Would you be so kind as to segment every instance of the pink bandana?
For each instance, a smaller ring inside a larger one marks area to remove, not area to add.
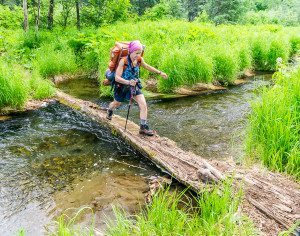
[[[129,47],[129,53],[131,53],[137,50],[142,50],[143,47],[139,40],[135,40],[135,41],[130,42]]]

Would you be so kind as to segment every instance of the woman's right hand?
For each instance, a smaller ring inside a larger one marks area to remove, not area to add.
[[[132,87],[136,86],[137,82],[138,81],[131,79],[133,80],[129,80],[129,84],[127,85],[134,86]]]

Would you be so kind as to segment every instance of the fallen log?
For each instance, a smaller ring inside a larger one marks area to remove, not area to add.
[[[197,191],[202,188],[204,183],[209,182],[215,182],[223,179],[224,177],[217,169],[210,165],[207,161],[191,152],[186,152],[181,149],[170,139],[156,135],[152,137],[147,137],[138,134],[139,126],[129,120],[127,126],[126,132],[124,129],[125,123],[125,119],[115,114],[112,121],[108,121],[106,118],[106,110],[93,103],[76,98],[57,90],[57,98],[61,103],[81,111],[97,121],[110,128],[113,134],[118,134],[132,146],[137,150],[159,166],[167,171],[173,178]]]

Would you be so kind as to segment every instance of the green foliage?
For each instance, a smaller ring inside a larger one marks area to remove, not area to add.
[[[40,48],[36,50],[36,57],[34,61],[34,66],[39,72],[42,76],[46,77],[50,77],[56,75],[67,73],[73,73],[77,70],[77,66],[75,60],[75,56],[71,49],[64,45],[57,44],[53,43],[54,44],[43,44]]]
[[[112,23],[118,21],[124,21],[129,18],[129,10],[131,7],[131,5],[130,0],[107,0],[106,3],[105,7],[104,22],[107,23]]]
[[[160,78],[158,85],[158,90],[165,93],[169,92],[182,85],[192,85],[198,82],[212,82],[213,64],[211,58],[199,53],[197,49],[194,47],[187,50],[177,50],[170,54],[166,54],[163,58],[162,63],[160,67],[164,71],[169,75],[169,79],[165,80]]]
[[[129,10],[131,6],[130,0],[106,0],[102,1],[96,0],[90,0],[83,3],[82,12],[82,23],[85,25],[93,25],[98,27],[99,26],[103,24],[111,23],[128,19],[129,17]]]
[[[97,46],[89,50],[96,50],[98,55],[99,63],[100,80],[102,80],[109,61],[109,50],[114,44],[114,40],[124,41],[128,40],[139,39],[146,45],[146,49],[144,58],[147,63],[167,73],[169,76],[168,80],[159,79],[158,84],[158,91],[166,93],[170,93],[178,87],[186,85],[189,86],[199,82],[210,82],[213,80],[217,80],[223,83],[228,84],[235,80],[238,74],[246,69],[252,68],[262,70],[273,70],[275,63],[277,57],[281,57],[286,61],[291,42],[290,37],[296,34],[298,28],[288,29],[275,25],[265,25],[257,27],[253,26],[214,26],[210,24],[190,23],[183,21],[169,21],[165,20],[156,22],[148,21],[142,21],[135,24],[127,23],[119,23],[114,26],[103,28],[93,35],[85,42],[81,45],[87,45],[91,42],[98,40],[98,44],[92,43]],[[144,80],[151,78],[158,79],[158,76],[152,74],[141,68],[141,75]],[[100,89],[102,95],[110,95],[110,89],[102,87]]]
[[[255,232],[250,221],[243,216],[237,214],[237,209],[241,201],[242,192],[240,190],[236,191],[232,185],[232,181],[228,180],[221,184],[205,188],[196,199],[196,205],[193,209],[190,202],[182,201],[183,192],[179,193],[175,192],[171,193],[167,191],[161,192],[154,196],[153,201],[150,205],[146,207],[146,210],[140,213],[133,219],[125,216],[123,211],[114,208],[117,220],[114,222],[109,223],[108,231],[108,235],[197,235],[254,235]]]
[[[252,56],[251,52],[250,47],[249,45],[242,45],[236,48],[238,48],[238,54],[239,66],[239,70],[242,71],[246,69],[250,69],[252,65]]]
[[[269,45],[268,38],[269,37],[259,36],[252,41],[251,46],[252,55],[253,59],[254,67],[256,70],[266,70],[267,68],[267,59],[268,55],[267,54],[269,49]]]
[[[31,91],[31,97],[35,99],[42,99],[46,98],[51,97],[55,94],[55,89],[53,85],[53,83],[48,80],[44,79],[35,71],[32,72],[29,82]]]
[[[293,55],[297,53],[300,49],[300,35],[297,36],[295,35],[291,37],[289,41],[290,41],[291,51],[291,55]]]
[[[89,1],[83,2],[83,4],[81,10],[81,20],[83,25],[89,25],[100,26],[104,21],[103,17],[105,13],[105,8],[104,8],[106,1],[90,0]]]
[[[53,231],[48,230],[47,235],[54,236],[91,236],[95,235],[94,232],[94,219],[90,224],[89,228],[81,227],[80,226],[76,227],[75,224],[79,217],[87,210],[92,212],[93,214],[93,210],[89,207],[83,207],[77,211],[75,215],[71,218],[68,215],[64,214],[60,215],[55,222],[55,227],[54,231],[52,230]]]
[[[233,82],[236,78],[238,72],[239,66],[238,58],[237,57],[233,50],[232,50],[228,47],[225,46],[227,45],[223,45],[218,47],[214,47],[212,50],[212,54],[214,65],[214,75],[215,79],[226,84],[229,84]]]
[[[203,10],[195,19],[196,22],[210,22],[209,16],[206,11],[207,10]]]
[[[206,9],[208,14],[213,21],[217,24],[228,23],[232,23],[237,21],[246,13],[247,7],[247,1],[239,0],[208,0],[206,5]]]
[[[21,108],[29,98],[41,99],[43,98],[50,97],[54,94],[55,90],[52,84],[48,81],[43,79],[35,72],[31,74],[23,69],[22,67],[13,63],[8,63],[0,59],[0,108],[8,106],[15,108]]]
[[[18,235],[19,236],[25,236],[26,234],[25,235],[25,231],[26,230],[23,229],[19,230]]]
[[[192,21],[196,18],[203,7],[205,1],[201,0],[183,0],[183,5],[186,11],[187,11],[187,15],[188,21]],[[206,13],[205,10],[204,12]],[[206,15],[208,16],[207,13]],[[202,13],[201,14],[202,16]]]
[[[131,0],[132,6],[134,11],[140,16],[144,13],[147,8],[151,8],[152,7],[160,1],[156,0]]]
[[[81,33],[76,36],[72,38],[68,41],[68,45],[73,49],[76,56],[76,61],[78,66],[80,66],[83,70],[88,71],[95,71],[98,69],[99,65],[99,58],[98,51],[99,43],[96,38],[93,37],[93,35],[85,34]]]
[[[286,63],[290,54],[290,48],[288,43],[281,39],[275,38],[270,44],[269,50],[268,51],[267,58],[268,70],[274,71],[276,68],[276,62],[277,58],[281,58],[283,63]]]
[[[277,9],[274,9],[255,12],[256,11],[248,11],[243,18],[240,19],[240,22],[246,24],[251,24],[255,25],[262,24],[278,24],[288,26],[295,26],[299,24],[299,21],[297,13],[292,9],[286,9],[284,10],[281,8]]]
[[[24,78],[25,74],[21,67],[19,66],[14,65],[10,65],[0,60],[0,108],[7,106],[10,106],[15,108],[19,108],[24,105],[28,97],[29,89],[29,87]]]
[[[15,6],[12,10],[7,6],[0,5],[0,28],[2,27],[6,29],[13,29],[18,28],[22,25],[23,17],[23,11],[21,7],[19,7]]]
[[[253,156],[257,157],[262,160],[262,162],[272,170],[284,171],[295,176],[298,180],[300,177],[300,145],[299,141],[300,123],[300,110],[299,106],[300,96],[300,67],[298,70],[288,77],[284,76],[279,72],[275,74],[275,78],[276,82],[275,86],[270,89],[266,88],[262,91],[261,100],[253,103],[252,106],[252,113],[250,117],[250,125],[248,131],[248,139],[247,143],[248,149],[248,153]]]
[[[22,43],[21,43],[20,47],[24,48],[28,47],[26,48],[32,49],[39,48],[43,42],[48,41],[51,36],[49,35],[45,32],[41,32],[31,31],[31,30],[27,32],[24,32],[23,36],[21,40]]]
[[[300,224],[300,220],[297,220],[295,224],[291,226],[288,230],[281,232],[280,232],[278,236],[289,236],[295,233],[295,231],[299,229]]]
[[[183,17],[185,14],[185,12],[182,5],[179,1],[175,0],[161,0],[160,3],[157,4],[153,7],[146,10],[144,15],[144,19],[153,20],[157,20],[167,18],[183,18]]]

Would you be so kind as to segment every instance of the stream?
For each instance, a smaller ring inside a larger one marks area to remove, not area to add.
[[[156,175],[163,175],[162,171],[118,138],[112,135],[110,131],[78,112],[57,103],[35,111],[24,113],[0,122],[0,235],[16,235],[19,229],[24,229],[27,235],[43,235],[45,228],[53,227],[53,217],[63,213],[73,215],[80,207],[90,206],[84,210],[80,220],[81,224],[88,224],[92,219],[92,209],[95,213],[95,227],[99,229],[105,228],[105,219],[113,216],[112,205],[122,206],[128,213],[133,213],[139,210],[144,201],[144,194],[148,187],[146,178]],[[150,126],[154,128],[161,136],[165,136],[175,141],[182,149],[192,151],[205,158],[231,158],[238,161],[244,154],[244,140],[247,118],[250,111],[250,101],[257,97],[258,89],[270,85],[269,76],[257,76],[244,85],[232,87],[222,92],[214,92],[197,96],[177,99],[159,100],[148,100]],[[102,106],[107,107],[110,100],[104,99],[99,99],[97,84],[87,79],[73,80],[60,84],[60,89],[76,97],[92,101]],[[130,112],[130,119],[138,123],[138,108],[135,104]],[[127,104],[123,104],[115,113],[124,117],[127,113]]]

